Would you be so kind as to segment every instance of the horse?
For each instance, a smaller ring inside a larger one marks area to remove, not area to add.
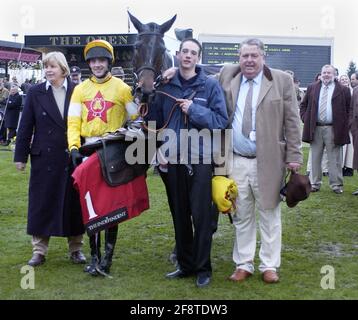
[[[136,42],[134,43],[133,70],[135,80],[134,89],[134,93],[135,97],[139,97],[141,101],[146,100],[155,93],[155,89],[160,83],[162,71],[166,70],[173,65],[173,59],[167,50],[163,39],[164,35],[172,26],[176,19],[176,14],[169,20],[160,25],[152,22],[144,24],[142,23],[128,11],[129,18],[138,32],[138,36]]]

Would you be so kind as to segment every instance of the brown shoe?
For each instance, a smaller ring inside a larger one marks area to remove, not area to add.
[[[263,273],[263,281],[266,283],[277,283],[279,281],[279,277],[277,273],[278,272],[276,272],[272,270],[268,270]]]
[[[229,281],[230,280],[237,282],[241,282],[245,280],[252,275],[251,273],[245,270],[241,269],[236,269],[234,273],[229,277]]]
[[[35,253],[34,253],[32,257],[28,262],[28,266],[29,265],[34,267],[42,264],[45,262],[45,256],[41,254]]]

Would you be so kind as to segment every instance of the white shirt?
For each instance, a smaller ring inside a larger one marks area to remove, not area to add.
[[[327,106],[326,107],[326,123],[330,124],[333,122],[332,109],[332,100],[333,92],[335,88],[335,83],[333,80],[328,86]],[[322,98],[324,89],[325,85],[326,86],[322,81],[322,85],[320,91],[318,106],[318,114],[317,119],[319,119],[320,111],[320,102]]]
[[[46,90],[48,90],[50,86],[52,87],[52,90],[56,103],[61,114],[62,118],[64,118],[64,114],[65,100],[67,91],[68,83],[66,77],[61,87],[57,88],[53,86],[51,84],[47,79],[46,84]]]
[[[252,156],[256,155],[256,142],[249,139],[245,137],[242,133],[242,120],[245,106],[245,102],[246,98],[249,88],[249,84],[248,79],[243,75],[241,83],[233,121],[232,125],[233,139],[233,144],[234,152],[246,156]],[[253,88],[252,111],[252,131],[256,132],[256,115],[257,103],[262,81],[263,71],[261,71],[253,80]]]

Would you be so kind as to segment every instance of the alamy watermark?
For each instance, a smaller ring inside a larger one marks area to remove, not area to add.
[[[127,164],[145,164],[149,162],[153,164],[164,164],[168,163],[175,164],[215,164],[215,174],[219,174],[228,163],[232,163],[232,151],[230,147],[232,136],[232,129],[227,129],[223,130],[217,129],[210,130],[205,128],[200,130],[194,128],[190,129],[180,129],[178,132],[172,129],[165,129],[157,133],[155,131],[155,121],[148,122],[149,129],[147,137],[136,136],[136,140],[131,136],[126,135],[126,141],[134,141],[126,150],[125,157]]]
[[[335,289],[335,270],[333,266],[329,265],[325,265],[321,267],[320,273],[324,275],[322,276],[320,284],[322,289],[326,290],[329,289]]]
[[[34,267],[27,265],[26,265],[22,267],[20,271],[21,274],[25,274],[21,279],[20,283],[20,287],[25,290],[30,289],[35,289],[35,272]]]

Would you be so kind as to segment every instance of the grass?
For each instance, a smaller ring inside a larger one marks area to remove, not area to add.
[[[120,224],[118,239],[112,270],[113,278],[93,278],[83,272],[81,266],[71,264],[68,259],[66,238],[51,238],[47,262],[35,270],[35,290],[23,290],[20,285],[23,275],[20,271],[31,256],[31,241],[26,232],[27,191],[29,175],[28,167],[24,173],[17,172],[12,161],[13,154],[5,148],[0,148],[0,299],[53,299],[57,300],[138,299],[194,299],[222,299],[226,300],[247,299],[358,299],[358,198],[350,195],[358,186],[358,176],[345,178],[345,192],[341,195],[337,195],[330,191],[326,177],[320,192],[311,195],[309,199],[290,210],[282,204],[283,243],[282,254],[282,263],[280,271],[281,281],[274,285],[267,285],[263,283],[258,272],[246,282],[238,284],[228,281],[227,277],[233,272],[232,251],[234,235],[233,228],[226,216],[220,214],[218,231],[214,235],[212,252],[213,280],[210,286],[204,289],[196,289],[193,278],[178,280],[168,280],[164,278],[165,273],[174,270],[167,258],[174,245],[173,228],[163,185],[159,177],[149,172],[148,183],[150,194],[150,209],[139,217]],[[321,268],[326,265],[333,266],[335,274],[335,289],[321,289]],[[85,236],[84,252],[89,255],[87,236]]]

